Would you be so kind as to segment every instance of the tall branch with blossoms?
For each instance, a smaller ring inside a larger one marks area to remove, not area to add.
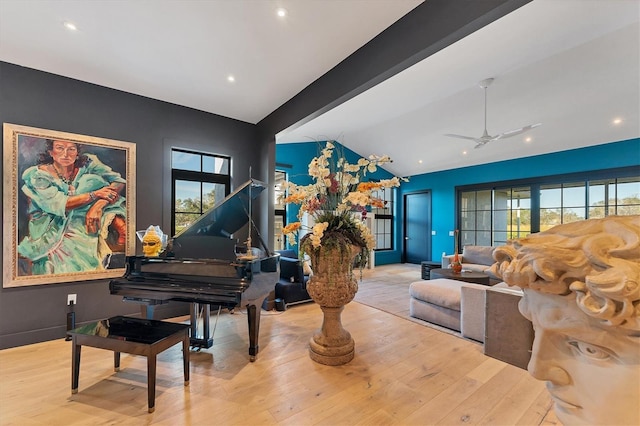
[[[301,241],[301,249],[311,255],[324,245],[337,245],[352,244],[360,247],[362,255],[366,258],[375,245],[375,240],[366,226],[360,221],[354,219],[351,213],[355,211],[364,211],[367,207],[384,208],[384,201],[373,196],[373,192],[385,188],[399,187],[401,178],[395,177],[374,182],[364,180],[368,173],[374,173],[379,166],[391,162],[390,156],[371,155],[368,159],[360,158],[356,164],[349,164],[344,157],[335,151],[335,145],[328,141],[318,157],[313,158],[309,164],[308,173],[313,180],[312,184],[302,186],[289,182],[284,184],[289,193],[283,202],[300,205],[298,221],[284,227],[283,232],[287,236],[290,245],[295,245],[295,237],[301,228],[302,217],[306,213],[314,218],[315,224],[311,230]]]

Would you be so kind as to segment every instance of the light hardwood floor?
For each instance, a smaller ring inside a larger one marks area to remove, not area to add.
[[[209,425],[426,425],[437,424],[546,425],[559,424],[550,410],[551,403],[543,384],[532,378],[526,371],[483,355],[482,346],[408,318],[408,285],[421,278],[419,265],[387,265],[364,271],[356,301],[346,306],[342,316],[344,326],[356,340],[356,357],[351,363],[337,368],[316,364],[308,356],[308,340],[322,322],[320,307],[312,303],[295,306],[284,312],[263,312],[260,334],[260,352],[255,363],[248,362],[246,316],[241,312],[222,314],[217,326],[213,347],[191,355],[191,383],[186,388],[183,383],[180,345],[175,346],[159,355],[155,413],[147,414],[146,361],[144,357],[122,354],[121,370],[114,374],[112,351],[83,347],[79,393],[70,394],[71,344],[62,339],[0,351],[0,425],[92,425],[96,424]]]

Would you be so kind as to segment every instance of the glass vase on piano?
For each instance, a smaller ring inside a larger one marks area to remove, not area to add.
[[[267,187],[265,183],[252,179],[243,184],[225,199],[201,215],[195,222],[173,237],[160,257],[127,256],[125,277],[110,281],[110,294],[122,296],[125,301],[141,304],[144,316],[152,319],[155,306],[168,303],[185,302],[190,303],[191,346],[199,349],[212,347],[213,343],[210,328],[210,306],[232,310],[236,308],[247,309],[250,360],[255,361],[259,349],[258,340],[261,307],[264,300],[275,287],[279,277],[279,256],[272,253],[264,242],[252,218],[253,202]],[[262,249],[250,246],[252,240],[259,241]],[[239,235],[247,235],[246,239],[239,239]],[[202,322],[202,333],[198,330]],[[245,241],[243,246],[238,241]]]

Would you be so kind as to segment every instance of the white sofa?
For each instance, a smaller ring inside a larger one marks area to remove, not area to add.
[[[461,287],[466,285],[472,287],[478,287],[479,292],[483,288],[489,288],[480,284],[476,284],[444,278],[423,280],[412,283],[409,288],[410,300],[410,316],[457,331],[461,331],[462,327],[461,318]],[[484,312],[484,305],[478,309]]]
[[[495,247],[491,246],[481,246],[465,245],[461,254],[459,254],[459,259],[462,265],[462,269],[474,272],[480,272],[489,275],[490,279],[490,284],[493,285],[503,281],[491,273],[490,268],[493,264],[495,262],[492,255]],[[450,264],[453,260],[455,255],[442,255],[442,268],[449,268]]]

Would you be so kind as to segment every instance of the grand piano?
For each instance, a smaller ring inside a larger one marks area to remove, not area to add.
[[[261,306],[268,294],[274,289],[279,277],[279,255],[272,254],[262,239],[251,217],[252,201],[267,188],[264,183],[251,179],[243,184],[229,196],[199,217],[193,224],[176,235],[169,243],[160,257],[127,256],[125,276],[110,281],[110,294],[122,296],[125,301],[140,303],[148,318],[153,317],[153,306],[171,301],[190,302],[191,346],[198,349],[211,347],[213,343],[210,333],[210,306],[216,306],[219,314],[221,308],[246,308],[248,321],[250,361],[255,361],[258,351],[258,340]],[[247,239],[242,245],[233,235],[248,225]],[[255,230],[263,250],[251,246],[251,230]],[[201,320],[203,324],[201,337],[198,331],[198,324]]]

